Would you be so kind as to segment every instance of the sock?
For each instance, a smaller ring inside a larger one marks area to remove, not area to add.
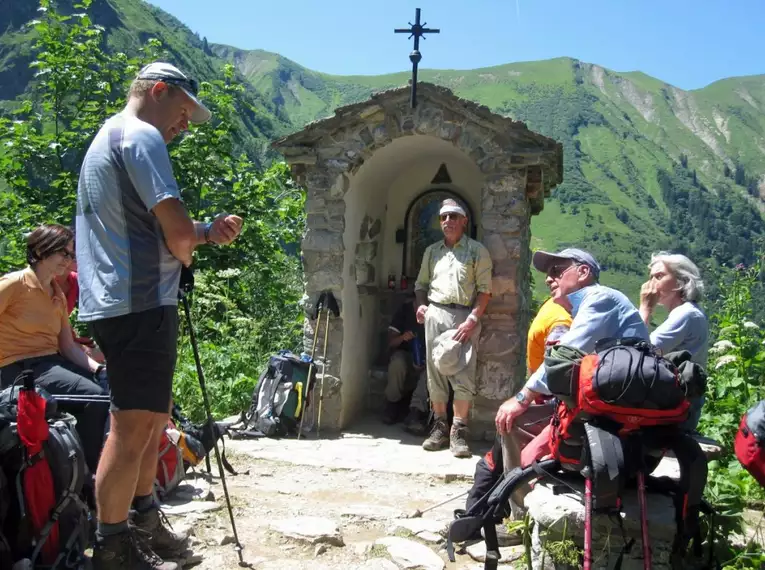
[[[154,497],[151,493],[150,495],[140,496],[136,496],[134,497],[132,505],[135,510],[140,513],[144,513],[152,509],[155,506]]]
[[[127,519],[117,523],[105,523],[99,520],[97,523],[97,532],[98,536],[102,538],[122,533],[128,531],[128,523]]]
[[[434,418],[437,420],[441,420],[445,422],[447,421],[447,414],[438,414],[434,412]]]
[[[467,426],[467,422],[462,418],[456,417],[456,415],[453,419],[453,425],[455,426],[459,425],[463,426]]]

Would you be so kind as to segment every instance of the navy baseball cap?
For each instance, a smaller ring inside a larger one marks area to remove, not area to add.
[[[558,253],[551,253],[543,251],[538,251],[534,253],[532,260],[533,265],[535,269],[543,273],[547,273],[551,267],[563,261],[568,261],[572,260],[579,264],[588,266],[596,280],[598,281],[601,268],[592,254],[583,250],[575,248],[568,248]]]

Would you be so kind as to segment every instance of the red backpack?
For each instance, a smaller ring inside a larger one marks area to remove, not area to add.
[[[658,350],[647,342],[637,339],[610,339],[597,344],[595,353],[586,355],[573,365],[564,383],[559,378],[548,386],[560,401],[554,417],[550,443],[553,454],[563,465],[578,470],[585,462],[585,439],[584,423],[593,421],[607,424],[622,436],[648,426],[676,425],[682,423],[687,417],[690,404],[679,378],[677,367],[659,354]]]
[[[181,434],[173,422],[169,419],[167,427],[164,430],[161,437],[159,447],[159,452],[155,484],[160,500],[175,489],[185,477],[185,472],[183,458],[183,453],[178,443]]]
[[[765,399],[754,406],[742,417],[739,429],[734,442],[734,447],[737,458],[742,465],[758,482],[761,486],[765,487]]]
[[[686,395],[689,386],[682,384],[677,367],[647,341],[628,338],[598,342],[594,354],[584,354],[570,347],[557,347],[545,358],[548,369],[548,387],[559,400],[550,431],[550,446],[553,455],[563,469],[582,473],[590,490],[587,511],[616,512],[621,510],[621,495],[628,480],[637,477],[643,532],[644,567],[651,568],[644,495],[649,473],[655,468],[665,450],[672,449],[680,464],[681,480],[669,490],[675,502],[677,530],[671,556],[682,558],[692,538],[695,550],[701,546],[699,513],[703,505],[702,496],[707,477],[706,459],[697,442],[678,427],[687,417],[690,405]],[[591,559],[591,545],[586,539],[584,560]],[[626,541],[620,559],[630,546]],[[585,526],[589,517],[586,511]]]

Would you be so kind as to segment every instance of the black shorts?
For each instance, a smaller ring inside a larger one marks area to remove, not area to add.
[[[140,410],[161,413],[169,412],[172,395],[172,383],[177,355],[178,323],[177,306],[164,306],[137,313],[94,321],[91,325],[93,336],[106,357],[112,410]]]

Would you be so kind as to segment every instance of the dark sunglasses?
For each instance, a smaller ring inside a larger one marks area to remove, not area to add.
[[[559,278],[570,269],[573,267],[578,267],[582,264],[574,263],[575,264],[563,266],[557,265],[550,268],[547,273],[548,276],[553,279],[557,279]]]
[[[161,74],[149,73],[140,76],[138,79],[147,80],[154,80],[178,86],[187,90],[195,96],[197,96],[199,87],[198,82],[192,78],[183,79],[165,76]]]
[[[439,217],[441,221],[445,221],[450,219],[459,220],[461,216],[459,214],[453,213],[448,213],[444,214],[439,216]]]

